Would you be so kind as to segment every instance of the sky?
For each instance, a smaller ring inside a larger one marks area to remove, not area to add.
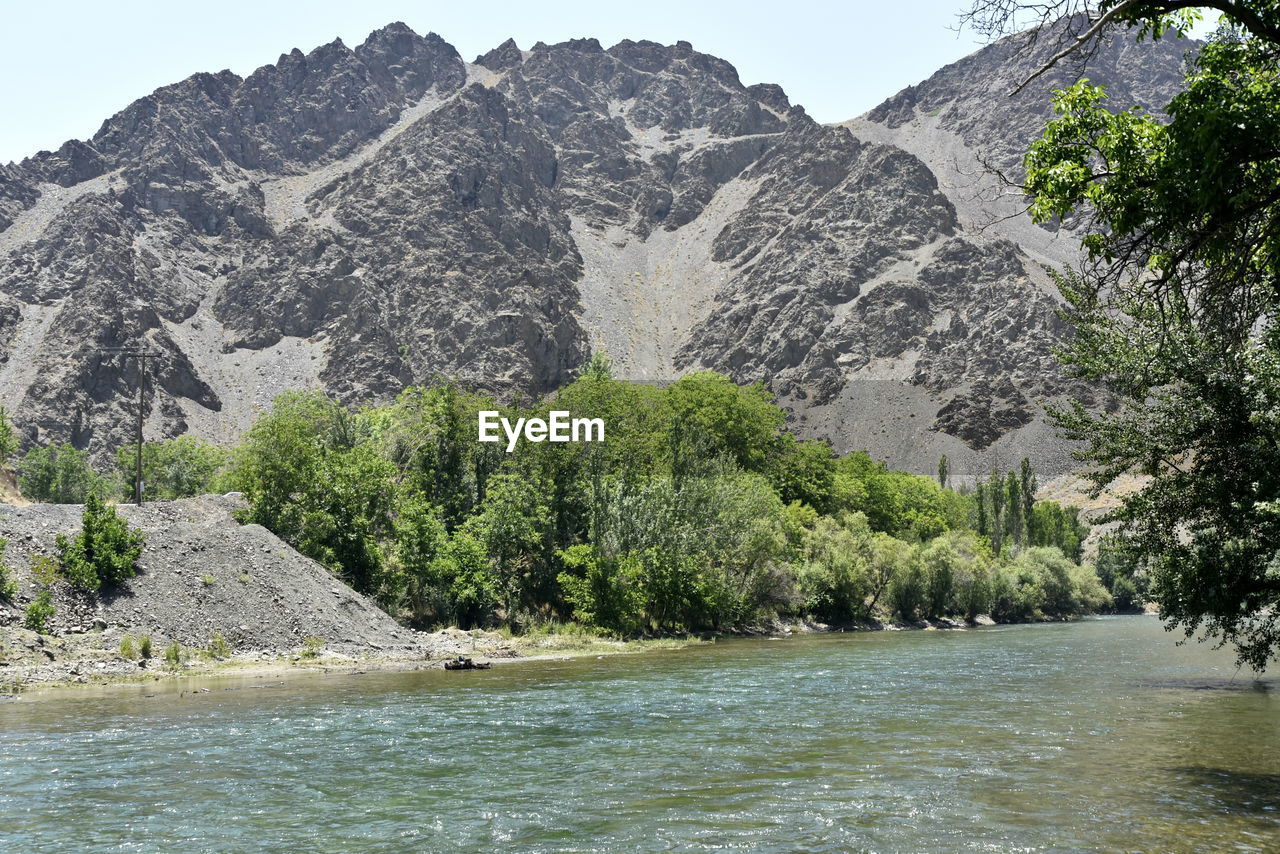
[[[43,149],[57,149],[66,139],[91,137],[103,121],[138,98],[196,72],[229,69],[243,77],[296,47],[306,52],[337,37],[354,48],[373,30],[399,19],[420,33],[434,31],[456,47],[468,62],[511,36],[523,47],[592,35],[607,47],[624,38],[647,39],[669,44],[682,39],[735,65],[744,83],[777,82],[819,122],[850,119],[982,45],[973,33],[956,31],[957,16],[968,0],[935,0],[760,3],[752,0],[646,0],[635,2],[531,0],[474,2],[413,0],[226,0],[202,3],[147,0],[32,2],[6,0],[0,42],[0,163],[21,159]]]
[[[525,49],[540,40],[550,43],[591,35],[607,47],[624,38],[648,39],[668,44],[682,39],[735,65],[744,83],[775,82],[821,122],[849,119],[980,46],[973,35],[952,30],[965,0],[912,0],[908,2],[813,2],[802,0],[776,3],[667,0],[570,2],[486,0],[482,2],[387,0],[222,0],[212,3],[136,0],[99,2],[7,2],[0,39],[0,163],[21,159],[43,149],[55,149],[68,139],[91,137],[104,120],[138,98],[196,72],[229,69],[243,77],[297,46],[305,52],[338,36],[353,48],[371,31],[399,19],[420,33],[437,32],[469,61],[512,36]]]

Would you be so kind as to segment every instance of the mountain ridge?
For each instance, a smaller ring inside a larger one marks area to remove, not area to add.
[[[384,399],[406,384],[447,377],[502,395],[547,393],[567,381],[593,350],[607,349],[623,377],[662,382],[701,367],[768,384],[804,434],[830,439],[841,451],[864,446],[897,467],[926,470],[945,452],[957,472],[984,470],[995,459],[1032,455],[1050,472],[1068,467],[1068,449],[1044,424],[1043,403],[1070,393],[1092,400],[1094,391],[1065,379],[1049,352],[1064,331],[1045,268],[1071,260],[1070,240],[1023,220],[991,225],[1008,208],[967,199],[947,158],[1019,150],[994,128],[1028,132],[1045,117],[1045,89],[970,123],[994,84],[1035,60],[1001,42],[976,52],[851,122],[821,126],[774,84],[743,86],[731,64],[689,46],[625,40],[607,49],[591,38],[522,50],[511,39],[467,64],[445,40],[392,23],[352,50],[338,39],[304,54],[296,49],[250,75],[198,74],[152,93],[105,121],[95,137],[0,168],[0,400],[14,413],[25,442],[70,441],[103,456],[130,437],[134,368],[100,350],[145,341],[159,351],[145,435],[153,439],[188,431],[229,443],[285,388],[321,386],[352,403]],[[1121,35],[1110,44],[1111,74],[1147,76],[1126,90],[1160,102],[1179,78],[1167,45],[1131,50]]]

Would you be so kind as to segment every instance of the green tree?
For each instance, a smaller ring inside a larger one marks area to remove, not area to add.
[[[249,508],[243,519],[265,526],[306,555],[326,565],[363,594],[379,594],[384,584],[395,584],[395,578],[386,576],[385,547],[393,540],[396,466],[379,452],[375,418],[350,413],[333,400],[317,392],[287,392],[276,399],[272,410],[253,425],[236,454],[229,482],[245,493]]]
[[[227,453],[222,449],[192,435],[185,435],[170,440],[142,443],[142,477],[144,485],[143,500],[160,500],[190,497],[206,494],[213,490],[215,478],[227,464]],[[127,444],[117,450],[117,467],[125,483],[132,483],[136,470],[136,444]]]
[[[585,623],[624,636],[634,634],[642,628],[646,598],[643,562],[633,554],[623,555],[616,559],[608,559],[589,545],[579,544],[561,553],[561,561],[565,568],[558,578],[567,600],[574,608],[576,616]]]
[[[500,599],[508,620],[517,619],[517,609],[535,610],[540,602],[545,602],[555,594],[547,586],[552,580],[549,548],[550,512],[542,485],[512,473],[501,473],[493,476],[482,511],[468,521],[465,529],[483,544],[490,560]]]
[[[1006,532],[1009,539],[1017,546],[1022,546],[1025,536],[1025,527],[1023,521],[1023,491],[1017,473],[1011,471],[1006,474],[1005,482]]]
[[[865,616],[864,606],[871,589],[872,532],[863,513],[850,513],[837,519],[829,516],[820,517],[804,539],[803,556],[797,569],[797,581],[804,611],[832,623],[850,623]]]
[[[37,501],[62,504],[83,504],[90,495],[103,496],[108,492],[106,481],[92,469],[87,452],[78,450],[68,442],[59,446],[35,447],[28,451],[18,464],[20,488],[24,496]]]
[[[1145,488],[1124,498],[1117,516],[1129,541],[1149,567],[1153,593],[1168,627],[1233,643],[1241,661],[1261,670],[1280,650],[1280,586],[1274,579],[1280,556],[1280,304],[1280,171],[1276,166],[1275,140],[1280,137],[1280,6],[1269,0],[1226,0],[1196,5],[1224,11],[1224,22],[1189,64],[1185,89],[1163,108],[1169,121],[1130,108],[1111,111],[1102,88],[1083,81],[1055,95],[1056,117],[1025,158],[1032,216],[1042,222],[1081,212],[1089,262],[1059,281],[1074,332],[1064,357],[1074,376],[1105,383],[1119,405],[1099,413],[1077,403],[1054,414],[1067,435],[1084,443],[1082,454],[1098,491],[1125,473],[1147,475]],[[1184,26],[1199,14],[1189,4],[1106,0],[1097,8],[1097,24],[1120,20],[1153,37]],[[1034,4],[999,2],[975,4],[969,15],[994,33]]]
[[[1021,509],[1027,543],[1034,543],[1035,539],[1034,524],[1034,512],[1035,496],[1038,486],[1036,474],[1029,458],[1023,457],[1020,466],[1019,481],[1021,492]]]
[[[687,374],[667,389],[667,397],[674,423],[684,430],[693,432],[709,438],[711,454],[726,453],[743,469],[750,471],[764,471],[778,431],[785,421],[785,413],[772,402],[770,395],[763,385],[739,386],[727,377],[708,371]]]
[[[946,489],[949,475],[949,465],[947,457],[944,453],[939,459],[938,468],[938,479],[940,488]]]
[[[115,508],[105,504],[92,492],[87,498],[82,517],[82,531],[70,539],[60,533],[56,538],[56,545],[63,571],[71,582],[82,589],[96,590],[105,585],[113,585],[133,577],[137,560],[141,554],[145,539],[142,532],[129,526],[127,522],[117,514]]]
[[[16,452],[18,448],[18,438],[4,406],[0,404],[0,467],[7,465],[10,459]]]

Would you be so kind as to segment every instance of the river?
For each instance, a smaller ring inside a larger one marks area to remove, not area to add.
[[[195,694],[157,688],[26,699],[0,706],[0,849],[7,851],[599,851],[1280,850],[1280,680],[1235,671],[1230,654],[1193,643],[1179,648],[1152,617],[1110,617],[1065,624],[1025,625],[952,632],[893,632],[743,640],[628,656],[528,663],[479,672],[434,671],[200,683],[215,690]]]

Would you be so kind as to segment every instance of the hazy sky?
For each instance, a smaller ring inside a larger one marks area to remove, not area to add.
[[[454,45],[467,61],[512,36],[524,48],[540,40],[549,43],[593,35],[606,47],[626,37],[670,43],[683,39],[734,64],[745,83],[777,82],[819,121],[836,121],[852,117],[978,46],[971,35],[949,31],[964,0],[912,0],[908,2],[706,2],[661,0],[572,2],[487,0],[481,2],[390,0],[308,0],[304,2],[226,0],[204,3],[115,0],[111,2],[44,2],[6,4],[0,49],[0,163],[94,134],[103,120],[154,89],[200,71],[231,70],[243,76],[297,46],[305,52],[338,36],[353,48],[373,29],[400,19],[422,34],[432,30]]]
[[[154,89],[200,71],[230,69],[242,77],[297,46],[305,52],[338,36],[353,48],[373,29],[400,19],[422,34],[432,30],[454,45],[467,61],[512,36],[524,48],[540,40],[549,43],[593,35],[606,47],[626,37],[672,43],[681,39],[735,64],[744,83],[777,82],[818,121],[849,119],[980,46],[971,33],[957,34],[953,28],[965,0],[911,0],[907,2],[815,2],[804,0],[776,3],[673,0],[477,2],[406,0],[222,0],[198,3],[149,0],[113,0],[109,2],[7,2],[0,39],[0,164],[59,146],[65,139],[91,137],[103,120]]]

